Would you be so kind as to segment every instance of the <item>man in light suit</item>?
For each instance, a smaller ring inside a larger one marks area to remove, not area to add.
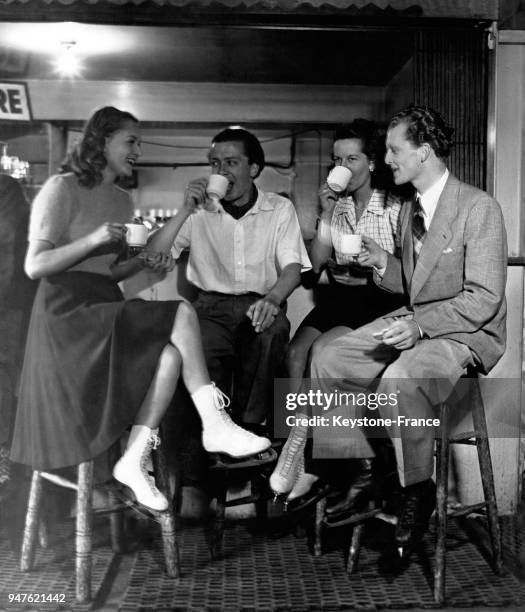
[[[391,167],[396,185],[412,183],[418,195],[408,203],[401,210],[399,239],[401,258],[388,254],[370,239],[364,238],[365,247],[359,258],[360,263],[375,267],[378,285],[388,291],[407,295],[409,305],[345,335],[314,352],[311,371],[323,391],[374,388],[377,393],[395,394],[397,398],[375,412],[367,411],[369,417],[392,418],[397,424],[387,429],[394,446],[403,495],[395,535],[398,548],[408,553],[422,539],[435,503],[435,487],[432,481],[434,428],[398,425],[398,414],[408,418],[435,418],[434,407],[444,400],[469,365],[487,374],[505,351],[506,329],[505,289],[507,254],[506,237],[501,209],[496,201],[484,192],[460,181],[449,173],[445,161],[450,151],[452,131],[437,112],[427,107],[412,106],[395,114],[388,127],[386,163]],[[348,429],[347,457],[370,457],[374,454],[362,429]],[[346,510],[354,510],[355,496],[346,503]]]

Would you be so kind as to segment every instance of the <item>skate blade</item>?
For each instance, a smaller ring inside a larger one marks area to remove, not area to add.
[[[114,493],[125,506],[140,515],[140,516],[158,521],[160,516],[170,510],[169,506],[165,511],[160,511],[152,508],[139,502],[136,497],[131,488],[124,484],[116,481],[117,485],[114,489]]]
[[[209,453],[211,458],[214,460],[214,464],[210,466],[210,469],[239,469],[253,467],[267,464],[277,460],[277,453],[273,448],[269,447],[268,449],[260,452],[242,457],[232,457],[229,455],[222,453]]]

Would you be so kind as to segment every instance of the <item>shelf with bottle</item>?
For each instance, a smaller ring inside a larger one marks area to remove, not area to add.
[[[21,160],[16,156],[10,156],[7,151],[8,145],[6,142],[0,142],[0,174],[6,174],[16,179],[28,179],[30,166],[27,161]]]
[[[136,222],[143,223],[147,227],[150,232],[160,228],[172,217],[176,215],[177,211],[176,209],[151,208],[147,210],[136,209],[134,212],[134,218]]]

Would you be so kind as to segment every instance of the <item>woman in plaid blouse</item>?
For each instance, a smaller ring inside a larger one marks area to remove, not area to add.
[[[345,255],[341,249],[341,237],[347,234],[361,234],[368,243],[371,239],[392,254],[396,249],[395,237],[402,200],[385,189],[390,177],[384,161],[384,133],[376,123],[363,119],[356,119],[350,124],[341,126],[335,132],[333,146],[333,163],[347,167],[351,172],[350,182],[342,193],[336,194],[325,181],[319,191],[321,214],[316,235],[311,246],[310,255],[316,282],[320,276],[329,282],[316,287],[317,305],[301,323],[290,345],[286,360],[289,377],[300,379],[308,375],[307,366],[312,345],[323,346],[349,331],[365,324],[401,305],[401,297],[384,292],[374,282],[372,276],[373,270],[359,264],[356,257]],[[295,426],[291,431],[269,483],[276,495],[288,494],[285,501],[289,510],[297,510],[327,494],[331,487],[324,478],[319,478],[324,462],[307,462],[307,472],[304,467],[304,453],[307,437],[307,428]],[[372,461],[355,459],[345,463],[345,481],[348,480],[348,468],[353,468],[355,484],[360,491],[360,482],[372,483]],[[337,457],[337,447],[333,439],[328,446],[328,456]],[[370,498],[366,495],[360,495],[359,505]]]

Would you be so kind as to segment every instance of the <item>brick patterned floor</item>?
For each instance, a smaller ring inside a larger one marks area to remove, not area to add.
[[[392,539],[391,526],[376,520],[369,522],[357,573],[349,579],[345,572],[344,556],[350,533],[342,529],[331,529],[326,533],[324,554],[317,558],[311,555],[308,537],[294,537],[287,520],[273,518],[261,526],[250,520],[230,523],[225,530],[224,554],[221,559],[211,561],[207,543],[207,527],[202,525],[181,525],[178,536],[182,575],[175,581],[164,574],[162,552],[156,524],[132,517],[128,522],[128,538],[135,551],[123,557],[115,556],[110,549],[107,520],[102,517],[96,519],[93,564],[93,584],[94,600],[90,607],[74,604],[74,521],[64,516],[51,530],[50,548],[37,552],[35,570],[24,575],[18,568],[23,512],[18,505],[12,506],[10,513],[5,511],[5,504],[0,503],[0,610],[61,610],[162,611],[167,610],[196,611],[316,611],[402,609],[434,608],[432,589],[433,533],[428,535],[420,551],[405,571],[398,571],[385,552]],[[483,555],[486,533],[483,520],[478,518],[462,523],[451,521],[448,538],[447,595],[449,608],[483,609],[493,607],[525,608],[524,521],[520,519],[502,519],[504,554],[508,571],[504,577],[494,576]],[[10,593],[66,593],[65,603],[35,606],[19,603],[10,605],[6,595]],[[117,593],[112,592],[117,583],[121,585]],[[21,491],[19,496],[25,499],[26,491]],[[120,566],[119,560],[123,558],[127,561]]]

